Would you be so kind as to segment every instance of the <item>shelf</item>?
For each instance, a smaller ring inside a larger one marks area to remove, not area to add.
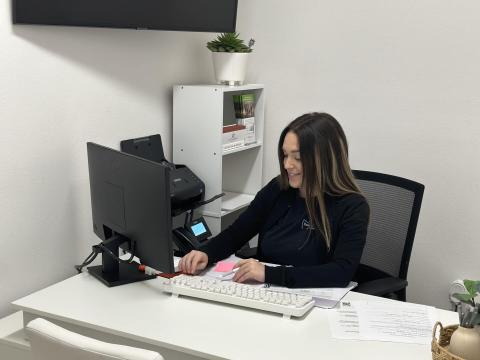
[[[214,236],[230,225],[237,217],[250,203],[256,194],[262,187],[262,172],[265,107],[265,90],[263,84],[247,84],[239,86],[233,86],[211,84],[207,85],[176,85],[173,90],[173,122],[172,126],[173,144],[173,162],[187,165],[205,184],[205,196],[214,196],[228,189],[227,195],[198,209],[198,214],[205,216],[211,231]],[[254,94],[255,134],[248,133],[247,142],[245,146],[239,133],[239,140],[224,136],[223,127],[238,123],[235,112],[234,95]],[[191,125],[197,123],[201,119],[202,135],[199,139],[199,127]],[[224,149],[223,142],[228,140],[232,141]]]
[[[219,90],[224,93],[229,92],[239,92],[253,90],[263,90],[265,85],[261,84],[247,84],[235,86],[224,85],[220,84],[208,84],[206,85],[178,85],[176,86],[182,89],[187,87],[194,88],[207,88]]]
[[[262,146],[262,143],[257,141],[257,142],[239,147],[231,150],[225,151],[222,152],[222,155],[227,155],[238,152],[253,148],[256,148]]]
[[[222,212],[232,212],[249,205],[252,200],[254,199],[254,195],[241,193],[229,192],[225,191],[225,195],[222,198]]]
[[[249,205],[254,198],[254,195],[242,193],[239,193],[224,191],[225,195],[221,198],[222,200],[221,210],[220,214],[209,211],[203,211],[202,213],[203,215],[212,217],[219,218],[228,214],[236,211],[245,207]]]

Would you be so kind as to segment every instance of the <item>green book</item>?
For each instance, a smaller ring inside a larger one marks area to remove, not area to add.
[[[233,99],[235,114],[236,119],[254,117],[255,99],[255,95],[252,93],[247,93],[245,94],[233,95]]]

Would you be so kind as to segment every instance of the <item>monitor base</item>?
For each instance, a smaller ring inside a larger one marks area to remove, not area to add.
[[[108,287],[112,287],[126,284],[145,280],[154,279],[156,278],[156,275],[148,275],[137,270],[133,264],[129,264],[119,263],[119,268],[118,272],[112,273],[103,272],[102,265],[92,266],[87,268],[90,274],[96,278]]]

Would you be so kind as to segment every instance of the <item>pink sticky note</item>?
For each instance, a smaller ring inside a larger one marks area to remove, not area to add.
[[[234,262],[225,261],[222,261],[218,262],[214,269],[214,271],[219,272],[227,272],[232,271],[236,263]]]

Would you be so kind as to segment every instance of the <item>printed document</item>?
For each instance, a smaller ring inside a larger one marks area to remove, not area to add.
[[[395,303],[378,301],[353,301],[349,302],[342,302],[341,305],[337,310],[329,312],[329,320],[332,337],[340,339],[371,340],[423,344],[428,344],[431,342],[432,330],[435,320],[436,311],[434,307],[429,306],[396,302]]]

